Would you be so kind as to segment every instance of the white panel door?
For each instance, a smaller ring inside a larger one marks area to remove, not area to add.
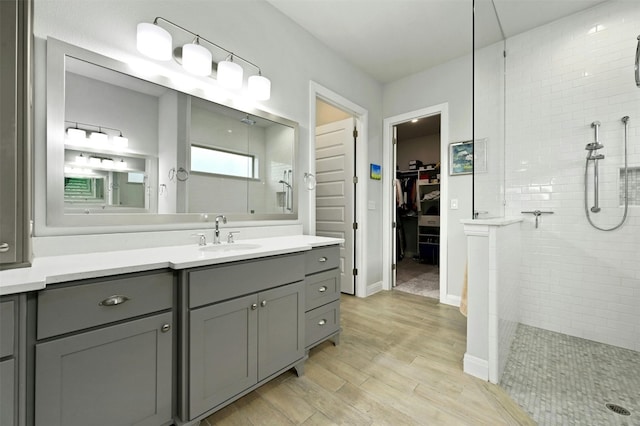
[[[355,294],[355,278],[353,274],[354,232],[353,228],[355,203],[353,183],[354,169],[354,140],[353,133],[355,122],[353,118],[343,120],[316,127],[316,235],[323,236],[341,238],[345,240],[340,249],[341,285],[341,291],[350,294]]]

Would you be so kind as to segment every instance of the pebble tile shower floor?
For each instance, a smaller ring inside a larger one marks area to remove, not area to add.
[[[519,324],[500,385],[540,426],[573,425],[585,425],[640,426],[640,352],[625,349]],[[606,408],[608,402],[627,408],[631,413],[630,417],[617,414]]]

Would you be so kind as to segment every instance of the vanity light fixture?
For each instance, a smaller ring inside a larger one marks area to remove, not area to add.
[[[213,57],[210,51],[201,45],[200,42],[205,42],[225,52],[226,58],[216,64],[217,70],[217,80],[221,86],[231,89],[238,89],[242,87],[243,77],[243,67],[233,60],[238,59],[253,67],[257,70],[257,74],[249,77],[247,87],[250,96],[257,100],[266,100],[270,99],[271,84],[270,80],[262,75],[260,67],[255,64],[185,28],[161,17],[156,17],[152,24],[146,23],[140,23],[137,27],[137,47],[139,52],[150,58],[165,61],[170,59],[172,47],[171,36],[167,31],[159,26],[160,21],[194,36],[194,41],[176,49],[174,53],[176,60],[180,59],[184,69],[191,74],[202,76],[207,76],[211,74]]]
[[[87,164],[88,160],[87,156],[86,158],[81,152],[81,154],[75,157],[75,162],[78,164]]]
[[[73,123],[76,127],[70,127],[66,129],[68,137],[70,143],[81,145],[101,145],[101,147],[108,147],[110,144],[112,148],[123,149],[127,148],[129,142],[128,138],[124,137],[121,130],[104,126],[85,123],[73,122],[66,121],[69,123]],[[110,130],[108,134],[105,129]],[[81,129],[79,126],[85,127]]]
[[[192,74],[202,76],[210,76],[212,69],[212,55],[209,50],[199,44],[199,38],[197,35],[193,43],[185,44],[182,48],[182,65],[184,69]]]
[[[242,87],[243,77],[243,71],[242,67],[233,61],[233,55],[229,55],[228,59],[225,60],[218,63],[218,73],[217,78],[219,83],[223,86],[230,89],[237,89]]]
[[[128,147],[128,138],[122,136],[122,135],[121,131],[119,136],[113,136],[112,141],[113,145],[119,148],[124,148]]]
[[[101,129],[97,131],[91,131],[89,135],[89,140],[94,143],[101,145],[104,145],[108,143],[108,136],[105,132],[104,134]]]
[[[71,128],[71,127],[67,129],[67,133],[69,140],[76,142],[83,141],[86,139],[86,131],[82,129],[78,129],[77,125],[77,123],[75,128]]]
[[[169,32],[157,25],[157,17],[153,24],[145,23],[139,23],[137,26],[137,49],[146,56],[153,59],[166,61],[171,59],[172,53],[172,38]]]

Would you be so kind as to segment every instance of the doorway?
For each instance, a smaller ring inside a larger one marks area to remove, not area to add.
[[[409,256],[407,266],[414,261],[419,264],[430,265],[429,270],[421,271],[421,266],[417,266],[418,271],[413,271],[414,277],[428,272],[430,276],[422,277],[437,280],[437,291],[432,292],[441,302],[448,303],[447,294],[447,224],[448,174],[447,153],[449,137],[448,132],[448,104],[444,103],[384,119],[383,163],[396,168],[398,131],[405,122],[407,126],[431,120],[432,127],[439,121],[439,132],[426,130],[425,134],[433,133],[426,138],[440,149],[433,149],[434,153],[413,154],[410,141],[407,155],[423,155],[424,159],[407,157],[403,153],[399,161],[403,161],[407,164],[398,164],[398,171],[413,172],[416,181],[415,196],[415,218],[400,222],[398,216],[398,191],[396,183],[396,173],[383,175],[383,201],[385,208],[383,214],[384,231],[383,246],[383,289],[390,290],[396,287],[398,259],[402,254],[404,260]],[[415,231],[415,245],[404,240],[410,250],[401,253],[397,252],[403,242],[398,242],[398,227],[402,225]],[[409,132],[406,141],[421,138],[412,136]],[[415,220],[414,225],[409,220]],[[400,277],[406,279],[406,274]],[[416,123],[410,122],[417,119]]]
[[[395,290],[437,299],[440,298],[439,268],[440,222],[441,199],[440,195],[441,167],[440,131],[441,123],[441,114],[434,114],[426,117],[417,117],[394,126],[395,142],[395,203],[396,211]]]
[[[345,240],[340,249],[341,293],[355,294],[355,275],[354,271],[355,235],[355,214],[356,188],[352,178],[355,174],[355,118],[349,113],[320,99],[316,99],[315,165],[316,175],[316,235],[321,236],[340,238]]]
[[[309,232],[316,235],[342,238],[346,241],[341,247],[341,292],[365,298],[368,294],[366,268],[362,266],[367,255],[366,236],[362,230],[366,228],[366,179],[358,177],[367,175],[366,157],[358,143],[367,139],[368,114],[367,110],[314,82],[310,83],[310,138],[313,142],[309,151],[310,174],[315,175],[317,187],[310,193]]]

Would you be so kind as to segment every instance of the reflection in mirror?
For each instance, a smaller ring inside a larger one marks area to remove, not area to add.
[[[296,219],[296,186],[293,181],[297,131],[296,123],[257,110],[241,111],[174,89],[166,78],[157,76],[156,80],[163,84],[139,78],[136,71],[124,64],[52,39],[47,41],[47,164],[47,223],[54,226],[115,225],[191,222],[201,221],[211,215],[224,214],[233,220]]]

